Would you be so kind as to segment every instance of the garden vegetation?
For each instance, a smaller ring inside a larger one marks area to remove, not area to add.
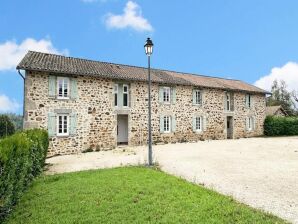
[[[270,136],[287,136],[298,135],[298,117],[283,117],[271,116],[267,116],[265,120],[264,127],[264,131],[265,135]]]

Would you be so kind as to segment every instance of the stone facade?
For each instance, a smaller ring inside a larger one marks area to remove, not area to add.
[[[49,155],[78,153],[87,149],[98,150],[107,150],[117,147],[117,115],[122,114],[128,115],[128,144],[132,146],[146,144],[147,140],[148,110],[147,82],[129,82],[89,76],[73,76],[77,81],[78,98],[74,99],[60,100],[49,97],[49,73],[27,71],[25,86],[25,128],[32,128],[36,127],[48,129],[48,112],[56,113],[60,111],[65,111],[77,114],[76,133],[66,137],[51,136],[50,141]],[[233,138],[258,136],[263,134],[263,124],[265,117],[265,94],[252,94],[252,104],[249,109],[246,105],[245,97],[247,93],[238,91],[233,93],[234,111],[225,111],[224,104],[226,91],[220,89],[202,88],[202,106],[197,106],[192,103],[193,86],[175,85],[176,95],[176,103],[164,104],[159,102],[159,89],[161,85],[153,82],[152,89],[152,134],[154,143],[164,143],[187,142],[211,139],[227,139],[227,116],[232,117]],[[113,94],[114,84],[120,82],[129,84],[129,99],[131,105],[127,108],[115,107]],[[169,133],[160,133],[160,118],[163,114],[175,117],[176,123],[176,131]],[[193,116],[204,116],[204,130],[199,133],[193,131]],[[249,131],[246,128],[248,116],[254,117],[254,129]]]

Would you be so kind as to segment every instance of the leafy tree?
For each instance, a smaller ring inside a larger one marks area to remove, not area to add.
[[[13,123],[10,119],[9,116],[5,115],[0,115],[0,138],[8,136],[14,134],[15,130],[15,127]]]
[[[281,105],[286,112],[290,115],[293,115],[294,113],[294,103],[292,99],[292,94],[287,90],[287,86],[285,82],[285,81],[282,80],[279,82],[276,80],[275,79],[272,85],[271,90],[272,95],[271,96],[267,98],[267,105],[270,106],[276,106]]]
[[[23,117],[21,115],[10,113],[7,114],[7,115],[14,124],[16,131],[19,131],[23,129]]]

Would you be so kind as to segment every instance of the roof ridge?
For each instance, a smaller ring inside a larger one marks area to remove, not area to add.
[[[35,51],[29,50],[29,52],[33,52],[42,54],[46,54],[63,57],[65,58],[82,60],[87,61],[93,62],[110,64],[115,65],[131,67],[146,69],[147,69],[147,67],[132,65],[117,63],[104,61],[100,61],[92,59],[81,58],[77,57],[66,56],[52,53],[47,53]],[[247,83],[241,80],[228,78],[219,77],[215,76],[205,75],[188,72],[183,72],[166,69],[154,68],[153,66],[151,69],[153,70],[167,72],[173,72],[178,73],[183,75],[186,74],[186,75],[199,76],[209,78],[214,78],[226,80],[237,81]]]

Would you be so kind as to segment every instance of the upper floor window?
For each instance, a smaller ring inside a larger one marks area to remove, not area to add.
[[[128,85],[127,84],[123,84],[123,105],[124,107],[128,107],[129,101],[128,103],[129,96]]]
[[[164,126],[163,127],[164,133],[169,133],[171,129],[171,121],[170,116],[164,116],[164,120],[163,118],[164,124],[163,123]]]
[[[230,93],[226,93],[226,110],[229,111],[231,110],[231,94]]]
[[[163,102],[166,103],[170,103],[170,99],[171,91],[170,87],[163,87]]]
[[[69,78],[63,77],[58,77],[57,80],[57,98],[60,99],[68,99],[70,94],[69,87]]]
[[[201,105],[202,101],[202,94],[200,90],[194,90],[193,93],[193,104],[197,105]]]
[[[63,114],[65,115],[61,114],[57,116],[58,120],[57,118],[57,136],[68,136],[69,134],[69,115]]]
[[[114,96],[114,106],[118,106],[118,84],[114,84],[114,90],[113,92]]]
[[[251,108],[252,104],[252,95],[250,94],[246,94],[246,107]]]

